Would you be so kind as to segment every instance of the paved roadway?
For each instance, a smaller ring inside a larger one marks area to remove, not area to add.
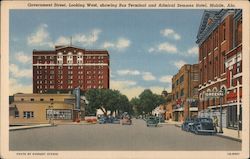
[[[216,151],[227,150],[231,151],[236,150],[241,150],[241,143],[236,141],[215,136],[205,135],[197,135],[187,132],[181,131],[181,129],[173,125],[164,125],[160,127],[146,127],[145,121],[137,119],[133,119],[133,125],[105,124],[81,125],[59,125],[55,127],[48,127],[31,129],[10,131],[10,150],[47,150],[45,151],[54,150],[71,150],[69,151],[78,150],[95,150],[99,151],[104,150],[122,150],[147,150],[176,151],[174,150],[183,151],[188,151],[190,150],[195,151],[199,150],[208,151]]]

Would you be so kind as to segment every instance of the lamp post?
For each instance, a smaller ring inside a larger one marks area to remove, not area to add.
[[[222,124],[222,99],[224,95],[224,92],[222,88],[219,92],[220,93],[223,95],[220,95],[219,99],[220,97],[220,126],[219,133],[223,133]]]

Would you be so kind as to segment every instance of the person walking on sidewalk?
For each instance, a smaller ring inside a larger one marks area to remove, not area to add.
[[[218,119],[217,116],[214,116],[213,119],[213,123],[216,133],[217,131],[218,123]]]

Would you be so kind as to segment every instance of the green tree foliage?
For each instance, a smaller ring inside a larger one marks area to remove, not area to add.
[[[104,114],[107,115],[107,112],[110,111],[111,113],[111,114],[116,111],[121,112],[122,112],[126,111],[131,113],[132,111],[132,107],[129,102],[128,98],[124,95],[122,95],[119,91],[115,90],[107,89],[91,89],[87,91],[85,95],[89,103],[86,108],[86,112],[87,110],[89,112],[96,111],[96,109],[101,109]]]
[[[139,96],[139,98],[134,98],[130,101],[134,108],[137,114],[143,114],[143,112],[147,114],[151,113],[153,109],[162,104],[166,102],[164,98],[162,96],[152,93],[153,92],[149,89],[145,89]]]

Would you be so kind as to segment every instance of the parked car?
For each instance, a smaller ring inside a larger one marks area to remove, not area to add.
[[[114,118],[112,122],[114,124],[120,124],[120,119],[118,118]]]
[[[181,129],[185,131],[190,131],[190,129],[194,123],[194,119],[190,118],[187,118],[183,123],[181,126]]]
[[[112,116],[108,116],[106,119],[106,123],[113,123],[114,117]]]
[[[131,125],[132,123],[132,122],[131,118],[127,117],[123,117],[122,121],[122,125]]]
[[[215,127],[211,118],[195,118],[193,123],[194,124],[190,126],[190,131],[196,134],[214,134],[218,131],[216,131],[216,127]]]
[[[99,124],[105,124],[107,122],[106,117],[100,117],[98,121]]]
[[[158,123],[159,123],[159,119],[158,119],[154,117],[148,117],[148,119],[146,121],[147,127],[152,126],[157,127]]]
[[[155,117],[159,124],[160,123],[164,123],[165,121],[163,117]]]

